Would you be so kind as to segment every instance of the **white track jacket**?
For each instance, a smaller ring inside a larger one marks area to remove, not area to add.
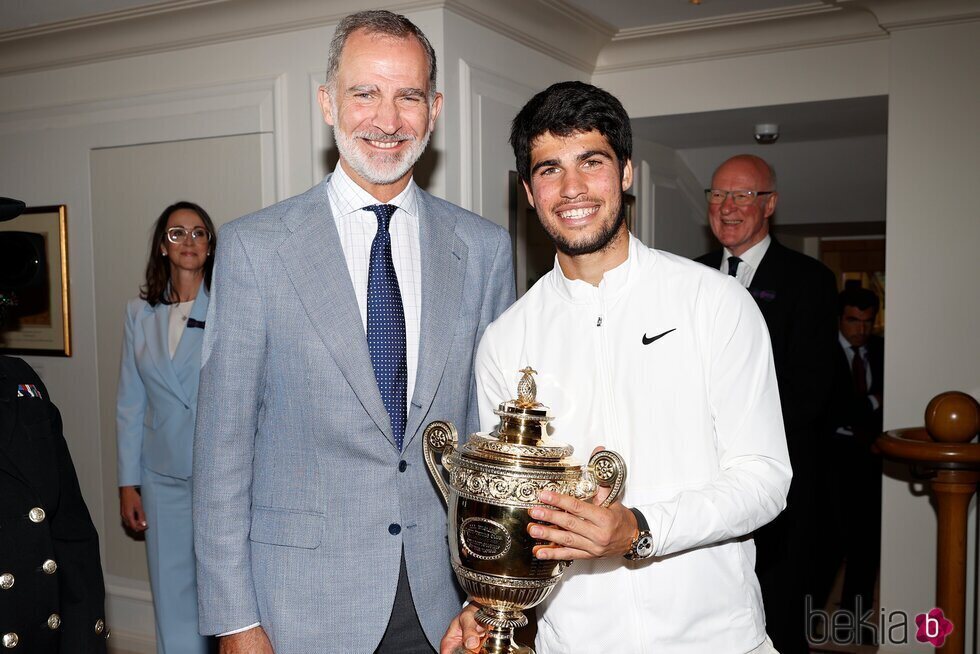
[[[784,507],[791,474],[767,327],[751,295],[733,279],[701,264],[647,247],[631,236],[628,260],[606,274],[598,287],[564,277],[558,264],[486,330],[477,353],[476,371],[482,427],[488,431],[498,423],[493,411],[500,402],[515,398],[520,369],[531,365],[537,372],[538,400],[551,408],[552,439],[572,445],[583,463],[597,444],[619,452],[627,461],[628,477],[622,504],[640,509],[649,521],[656,546],[655,557],[640,563],[618,558],[575,562],[539,611],[537,647],[538,654],[746,654],[765,641],[765,620],[755,568],[755,548],[750,532],[772,520]]]

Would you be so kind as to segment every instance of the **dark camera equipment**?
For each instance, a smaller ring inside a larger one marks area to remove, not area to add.
[[[44,285],[45,281],[43,273],[46,268],[44,241],[40,234],[17,231],[0,231],[0,326],[2,326],[7,307],[20,306],[21,310],[30,310],[31,298],[38,298],[40,294],[29,292]],[[0,222],[15,218],[25,210],[26,206],[24,202],[8,198],[0,198]],[[25,301],[20,301],[21,291],[29,291],[23,296]]]

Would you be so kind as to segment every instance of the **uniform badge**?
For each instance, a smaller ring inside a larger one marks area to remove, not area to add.
[[[44,399],[42,395],[35,385],[31,384],[18,384],[17,397],[28,397],[40,399]]]

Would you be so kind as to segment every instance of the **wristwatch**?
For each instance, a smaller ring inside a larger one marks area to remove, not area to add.
[[[642,513],[637,508],[630,508],[636,519],[639,531],[638,535],[633,539],[630,549],[624,556],[627,560],[642,560],[652,557],[654,550],[654,541],[647,521]]]

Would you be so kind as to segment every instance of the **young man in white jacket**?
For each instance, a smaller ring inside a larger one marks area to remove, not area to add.
[[[566,496],[541,492],[530,535],[559,547],[538,549],[539,559],[577,560],[538,611],[537,654],[643,654],[767,654],[775,651],[766,635],[751,532],[774,518],[784,507],[791,476],[767,327],[752,297],[732,278],[683,258],[648,248],[627,232],[622,195],[632,182],[630,121],[620,102],[605,91],[579,81],[555,84],[531,99],[514,120],[511,137],[524,187],[557,251],[556,266],[487,329],[477,352],[476,369],[482,428],[493,428],[497,404],[512,396],[523,367],[537,369],[537,396],[555,415],[553,437],[584,454],[601,444],[624,456],[630,473],[622,500],[604,508]],[[474,621],[472,604],[449,626],[441,651],[476,650],[485,633]]]

